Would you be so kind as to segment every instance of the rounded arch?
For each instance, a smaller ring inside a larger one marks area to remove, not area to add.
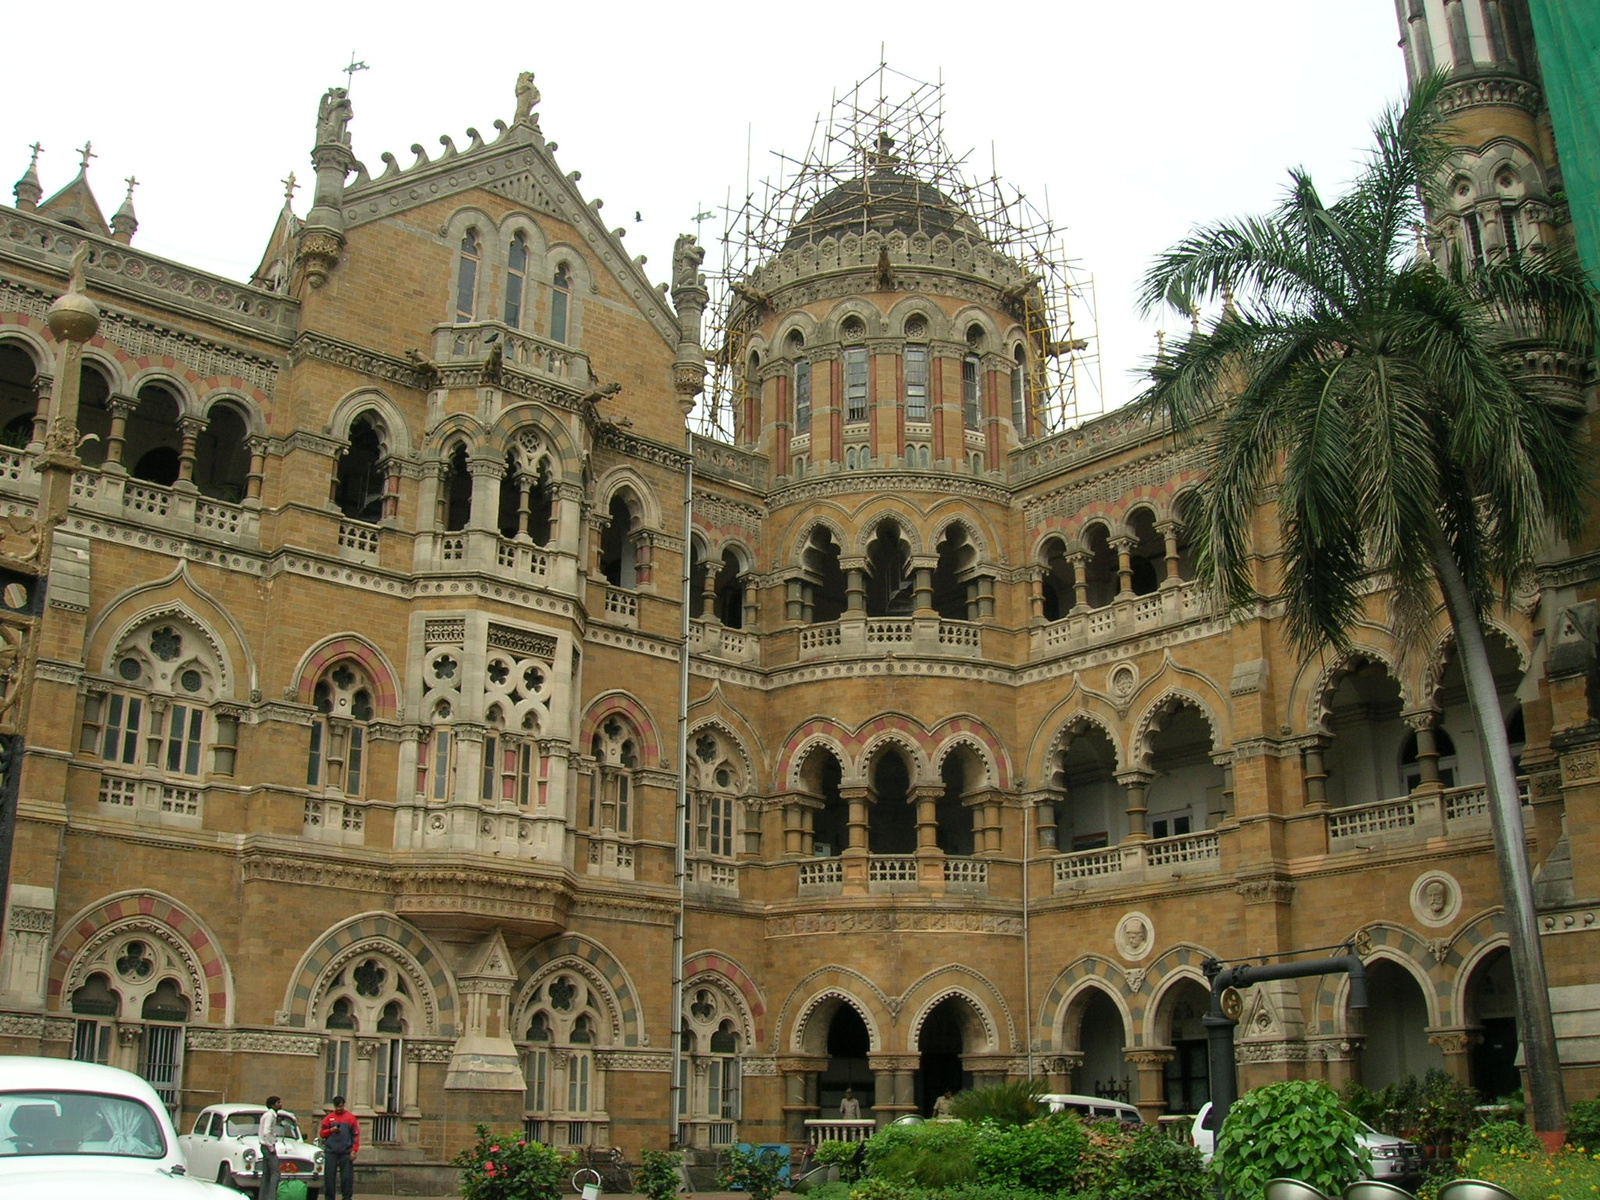
[[[908,778],[908,786],[915,787],[934,778],[921,745],[908,731],[898,728],[888,728],[872,734],[860,749],[854,765],[854,777],[861,781],[870,781],[875,767],[886,753],[898,751],[904,757]],[[847,773],[846,781],[852,776]]]
[[[485,443],[502,454],[516,452],[525,467],[542,452],[544,458],[551,462],[560,478],[577,481],[582,473],[582,452],[574,442],[568,429],[549,409],[535,402],[526,402],[507,407],[488,432]],[[529,442],[530,433],[537,442],[536,446]]]
[[[1331,733],[1327,723],[1331,713],[1331,701],[1343,677],[1367,662],[1379,664],[1400,688],[1403,706],[1410,709],[1415,699],[1407,688],[1407,680],[1398,672],[1395,656],[1365,640],[1323,660],[1321,669],[1311,673],[1317,659],[1304,659],[1291,690],[1306,689],[1302,701],[1307,730]]]
[[[404,972],[423,1022],[425,1036],[452,1037],[458,1033],[456,1016],[459,1006],[452,969],[424,933],[391,912],[376,910],[353,916],[331,927],[314,941],[298,962],[285,992],[282,1023],[294,1028],[317,1028],[317,1004],[326,996],[330,983],[350,962],[364,954],[381,953]]]
[[[238,674],[228,647],[215,631],[214,627],[182,599],[171,599],[137,611],[124,611],[117,625],[105,624],[94,632],[110,635],[92,640],[96,653],[85,660],[97,674],[110,675],[115,665],[114,661],[136,635],[159,624],[178,624],[197,637],[201,645],[201,657],[210,659],[206,674],[214,674],[213,695],[219,699],[231,698],[237,685]],[[194,657],[192,650],[180,643],[178,650],[181,657],[161,673],[171,676]]]
[[[863,338],[882,336],[885,331],[882,314],[874,304],[860,297],[850,297],[841,301],[825,314],[819,325],[819,339],[824,342],[838,342],[843,340],[842,328],[846,320],[853,315],[864,324]]]
[[[908,556],[918,556],[926,553],[917,514],[902,500],[887,498],[879,498],[869,504],[860,515],[856,524],[856,534],[849,545],[852,555],[867,556],[873,540],[878,536],[880,527],[886,520],[894,522],[906,543]],[[841,543],[842,550],[848,543]]]
[[[782,315],[774,327],[772,335],[772,345],[781,348],[779,352],[786,356],[791,353],[792,335],[798,332],[801,338],[801,351],[809,349],[818,338],[818,322],[812,315],[804,310],[792,310]]]
[[[54,943],[47,987],[47,1009],[63,1012],[72,994],[94,969],[96,959],[114,942],[133,933],[160,940],[183,965],[185,990],[193,1001],[194,1022],[224,1026],[233,1022],[234,992],[232,971],[216,935],[196,913],[170,894],[146,889],[133,889],[112,894],[73,914]]]
[[[612,1025],[612,1046],[636,1047],[646,1043],[642,1015],[638,1001],[638,992],[621,963],[601,944],[583,935],[568,933],[550,939],[531,948],[519,964],[518,1000],[514,1012],[521,1016],[538,984],[556,970],[566,966],[586,978],[604,999]]]
[[[970,570],[990,559],[990,547],[994,543],[985,527],[969,512],[943,516],[937,508],[929,524],[930,532],[926,543],[936,549],[951,530],[958,528],[964,532],[971,551],[966,568]]]
[[[788,1049],[792,1052],[826,1056],[829,1019],[839,1006],[849,1008],[859,1016],[868,1034],[869,1052],[879,1052],[886,1048],[878,1015],[886,998],[877,993],[880,1006],[876,1007],[862,1000],[852,984],[858,985],[865,980],[854,972],[836,967],[832,972],[845,978],[836,982],[815,981],[812,991],[801,992],[807,980],[797,986],[788,1035]],[[786,1011],[792,1006],[785,1004]]]
[[[1003,743],[988,726],[973,717],[960,716],[950,718],[932,731],[930,741],[934,749],[928,754],[931,774],[938,778],[945,759],[955,750],[962,747],[970,748],[983,764],[987,774],[985,785],[1008,790],[1012,785],[1013,772]]]
[[[883,329],[889,335],[918,341],[949,340],[951,336],[951,323],[938,303],[925,293],[916,292],[905,296],[895,302],[882,317]],[[906,332],[907,322],[916,317],[921,317],[925,323],[925,330],[919,335],[914,336]]]
[[[14,347],[29,358],[35,377],[49,373],[45,368],[55,361],[51,349],[51,343],[33,329],[19,325],[0,325],[0,347]]]
[[[952,315],[947,326],[949,338],[968,346],[968,353],[984,354],[999,351],[1003,346],[1001,330],[993,315],[985,309],[974,305],[966,305]],[[980,327],[983,335],[981,345],[969,346],[969,330],[974,326]]]
[[[1143,1027],[1134,1032],[1135,1044],[1150,1046],[1172,1046],[1171,1025],[1175,1000],[1185,984],[1196,984],[1209,996],[1210,984],[1198,964],[1183,964],[1164,969],[1151,987],[1151,996],[1145,1009],[1146,1017]],[[1158,967],[1153,964],[1149,971],[1154,973]]]
[[[1167,719],[1183,707],[1193,708],[1208,725],[1211,735],[1211,749],[1213,753],[1219,752],[1225,743],[1224,728],[1216,715],[1217,709],[1203,699],[1192,689],[1169,686],[1163,690],[1155,700],[1147,705],[1136,722],[1129,742],[1128,755],[1130,765],[1140,769],[1147,769],[1150,764],[1153,737],[1165,724]]]
[[[176,370],[162,364],[144,367],[135,372],[127,381],[128,391],[143,403],[142,393],[149,388],[159,388],[170,394],[178,404],[178,417],[201,417],[202,413],[195,381]]]
[[[746,735],[736,728],[721,713],[692,718],[688,731],[688,745],[695,748],[697,736],[703,733],[714,733],[733,750],[742,775],[742,790],[749,794],[757,791],[759,787],[755,761],[748,748],[750,743]]]
[[[580,723],[577,745],[587,750],[604,720],[615,714],[620,715],[629,722],[640,741],[641,762],[648,765],[658,765],[662,760],[662,743],[659,729],[641,701],[630,693],[619,689],[602,694],[590,702]]]
[[[742,1015],[747,1025],[743,1031],[745,1044],[752,1047],[766,1045],[769,1034],[767,1022],[768,1012],[764,996],[754,979],[736,960],[719,952],[707,949],[685,956],[682,973],[685,993],[698,984],[714,983]]]
[[[625,490],[632,494],[639,509],[635,515],[638,528],[659,529],[663,527],[660,503],[653,487],[634,467],[624,465],[611,468],[596,481],[593,490],[595,512],[606,512],[613,500]]]
[[[348,659],[356,662],[375,687],[374,702],[380,717],[394,720],[399,714],[398,674],[386,655],[359,634],[346,633],[328,636],[312,646],[302,657],[292,677],[297,703],[312,704],[316,683],[337,662]]]
[[[812,534],[818,529],[826,530],[835,547],[843,552],[850,542],[844,523],[833,515],[824,513],[809,513],[803,522],[796,525],[788,548],[783,555],[783,561],[793,567],[805,567],[804,557],[811,544]]]
[[[257,404],[251,397],[237,389],[223,388],[208,391],[199,399],[198,404],[202,418],[209,422],[219,408],[232,409],[239,417],[244,425],[247,436],[264,436],[267,431],[265,417]]]
[[[911,1018],[907,1025],[906,1050],[913,1053],[917,1050],[924,1025],[935,1008],[946,1000],[954,998],[963,1002],[974,1019],[971,1028],[982,1031],[982,1038],[966,1047],[967,1053],[1003,1053],[1016,1049],[1019,1043],[1009,1007],[1000,991],[974,969],[959,963],[948,963],[930,970],[907,989],[902,999],[902,1011],[910,1011]]]
[[[377,416],[373,424],[379,437],[381,451],[385,456],[408,458],[414,453],[409,425],[398,403],[382,390],[371,387],[361,387],[347,393],[334,406],[328,420],[327,428],[334,438],[347,441],[355,421],[370,412]]]
[[[1381,960],[1391,962],[1413,977],[1427,1004],[1429,1027],[1440,1024],[1441,1002],[1450,995],[1450,981],[1446,969],[1435,960],[1432,968],[1424,964],[1432,957],[1429,944],[1405,927],[1386,922],[1377,922],[1351,933],[1352,940],[1363,930],[1372,940],[1371,952],[1362,955],[1363,966]],[[1349,1033],[1348,1022],[1349,976],[1340,973],[1321,977],[1318,984],[1313,1010],[1317,1032],[1329,1035]]]
[[[834,759],[843,777],[852,766],[851,758],[844,748],[842,727],[818,728],[814,725],[833,726],[824,720],[806,726],[802,731],[797,731],[785,745],[776,776],[789,791],[808,792],[802,777],[810,764],[814,753],[820,752]]]
[[[1049,719],[1041,723],[1040,729],[1054,728],[1054,732],[1046,741],[1036,744],[1040,752],[1038,760],[1030,763],[1030,775],[1041,784],[1047,784],[1057,768],[1059,756],[1067,750],[1070,740],[1086,730],[1094,729],[1103,735],[1115,756],[1115,770],[1127,769],[1128,755],[1118,736],[1118,723],[1109,713],[1101,714],[1085,705],[1099,699],[1089,697],[1069,698],[1057,707],[1073,706],[1066,717],[1053,725]]]

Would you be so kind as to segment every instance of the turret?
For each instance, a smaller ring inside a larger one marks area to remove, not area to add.
[[[18,209],[35,210],[43,193],[37,170],[37,160],[42,148],[37,142],[30,146],[31,154],[30,163],[25,173],[14,186],[14,193]]]
[[[127,180],[127,192],[123,202],[111,219],[112,239],[124,245],[130,244],[138,226],[132,200],[133,191],[139,181],[130,176]]]

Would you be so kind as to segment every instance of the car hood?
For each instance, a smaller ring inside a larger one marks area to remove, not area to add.
[[[238,1194],[208,1182],[168,1173],[153,1166],[95,1163],[62,1156],[45,1164],[0,1168],[0,1190],[11,1195],[49,1196],[54,1200],[105,1200],[109,1195],[121,1200],[239,1200]]]

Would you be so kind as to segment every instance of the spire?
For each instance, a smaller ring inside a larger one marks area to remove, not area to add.
[[[92,150],[92,141],[77,150],[81,157],[79,171],[72,181],[37,207],[40,214],[56,221],[84,231],[109,237],[112,232],[87,180],[87,172],[90,158],[99,157]]]
[[[134,176],[126,177],[127,192],[123,202],[111,219],[112,239],[122,244],[130,244],[138,225],[132,201],[133,191],[139,182]]]
[[[18,209],[35,210],[42,195],[42,188],[37,172],[37,160],[42,147],[37,141],[30,146],[31,158],[27,170],[13,187]]]

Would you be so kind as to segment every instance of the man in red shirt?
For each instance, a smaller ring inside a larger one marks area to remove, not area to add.
[[[352,1200],[353,1188],[353,1161],[359,1150],[360,1129],[358,1119],[344,1108],[345,1098],[341,1095],[333,1097],[331,1111],[325,1115],[320,1125],[319,1134],[325,1153],[325,1194],[329,1200],[334,1200],[336,1187],[342,1200]]]

